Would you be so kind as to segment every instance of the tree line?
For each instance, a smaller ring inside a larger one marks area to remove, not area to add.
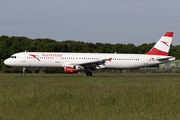
[[[31,38],[23,37],[17,37],[13,36],[11,37],[3,35],[4,36],[0,36],[0,59],[1,65],[0,67],[2,68],[5,66],[3,62],[3,61],[11,55],[15,53],[27,51],[32,52],[75,52],[79,53],[80,52],[85,53],[89,52],[90,53],[125,53],[142,54],[146,53],[153,47],[155,43],[145,44],[144,44],[137,46],[131,43],[127,44],[123,44],[119,43],[115,44],[105,43],[91,43],[79,41],[65,40],[67,41],[58,41],[47,38],[29,39]],[[171,44],[169,55],[172,56],[176,57],[176,59],[180,59],[180,45],[172,46]]]

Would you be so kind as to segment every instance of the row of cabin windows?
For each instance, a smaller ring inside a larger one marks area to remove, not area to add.
[[[135,59],[121,58],[112,58],[112,60],[130,60],[139,61],[139,59]],[[36,57],[39,59],[54,59],[54,57]],[[98,60],[98,58],[80,58],[78,59],[91,60]],[[67,57],[60,57],[60,59],[77,59],[79,58]],[[27,59],[34,59],[34,57],[27,57]],[[108,58],[107,57],[107,59],[108,59]]]
[[[93,60],[98,60],[98,58],[79,58],[80,59]],[[62,57],[59,59],[78,59],[78,58],[74,58],[68,57],[70,58],[66,57]]]
[[[114,58],[111,60],[130,60],[139,61],[139,59],[134,59],[122,58]]]
[[[39,59],[54,59],[54,57],[36,57]],[[66,57],[60,57],[60,59],[78,59],[78,58]],[[97,60],[99,58],[79,58],[80,59],[84,59],[93,60]],[[27,57],[27,59],[34,59],[34,57]]]
[[[132,60],[139,61],[139,59],[134,59],[122,58],[112,58],[112,60]],[[98,60],[98,58],[80,58],[79,59],[92,60]],[[75,59],[75,58],[70,58],[66,57],[68,58],[64,57],[59,58],[62,59]],[[77,59],[79,58],[76,58],[76,60]],[[108,59],[108,58],[107,57],[107,59]]]

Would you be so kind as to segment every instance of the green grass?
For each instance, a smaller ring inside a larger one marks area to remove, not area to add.
[[[159,74],[130,74],[102,73],[95,73],[93,77],[86,77],[84,73],[82,74],[28,74],[27,73],[25,77],[21,77],[20,74],[6,74],[0,73],[0,119],[13,119],[17,120],[26,119],[33,120],[31,119],[46,120],[53,119],[60,120],[58,119],[67,120],[136,120],[168,120],[172,119],[180,120],[180,74],[167,74],[169,73]]]

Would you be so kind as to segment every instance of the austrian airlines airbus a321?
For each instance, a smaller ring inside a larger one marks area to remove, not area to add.
[[[9,58],[4,61],[4,64],[15,67],[21,67],[23,68],[23,72],[22,76],[26,75],[25,74],[25,68],[64,68],[65,73],[77,73],[78,71],[85,70],[87,76],[92,76],[92,70],[103,69],[132,69],[145,67],[159,64],[169,62],[175,60],[175,57],[169,56],[168,55],[173,35],[173,32],[166,32],[148,53],[142,54],[120,54],[98,53],[75,53],[53,52],[23,52],[14,54]]]

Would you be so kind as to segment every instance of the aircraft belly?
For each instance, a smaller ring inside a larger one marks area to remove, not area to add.
[[[23,64],[22,63],[20,67],[26,67],[39,68],[47,68],[45,67],[50,68],[61,68],[62,67],[61,63],[58,63],[58,64],[53,61],[49,61],[43,60],[45,61],[27,61],[27,62]]]
[[[106,64],[106,68],[113,69],[132,69],[140,67],[143,67],[143,64],[141,62],[135,61],[136,62],[132,61],[134,62],[127,61],[129,62],[125,61],[121,61],[119,62],[113,62],[115,63],[111,62],[113,63],[108,63]]]

